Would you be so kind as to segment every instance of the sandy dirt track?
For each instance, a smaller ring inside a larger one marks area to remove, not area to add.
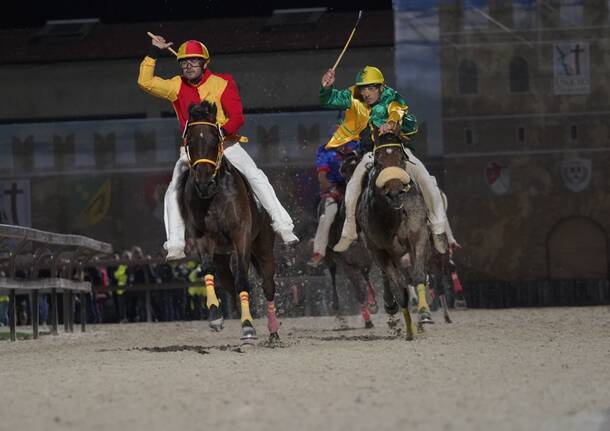
[[[2,392],[0,430],[195,430],[199,429],[228,430],[546,430],[610,431],[610,307],[496,310],[472,310],[453,312],[455,324],[444,324],[439,313],[434,313],[437,323],[411,343],[392,336],[386,326],[386,314],[374,315],[375,330],[362,330],[358,315],[347,318],[350,327],[359,329],[339,330],[334,317],[282,319],[283,348],[270,349],[259,345],[244,353],[238,352],[238,321],[229,321],[223,334],[210,333],[205,322],[191,322],[88,326],[88,332],[43,337],[37,340],[0,343],[0,385]],[[265,321],[255,322],[260,335],[266,335]]]

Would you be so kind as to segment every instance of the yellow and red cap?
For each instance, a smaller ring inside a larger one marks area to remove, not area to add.
[[[207,60],[209,59],[209,53],[207,47],[202,43],[198,41],[194,40],[188,40],[180,45],[177,56],[177,60],[181,60],[187,58],[201,58]]]

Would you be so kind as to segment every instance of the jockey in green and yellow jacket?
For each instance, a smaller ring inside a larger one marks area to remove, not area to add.
[[[328,149],[341,146],[353,140],[358,140],[360,134],[368,124],[378,128],[390,121],[401,124],[400,135],[404,138],[409,138],[418,132],[417,118],[409,112],[407,103],[397,91],[388,86],[383,85],[383,89],[379,97],[379,101],[371,106],[365,101],[359,90],[363,83],[369,85],[384,84],[383,77],[379,69],[367,66],[358,74],[355,85],[343,90],[322,86],[320,90],[320,103],[323,108],[345,110],[344,119],[327,145]]]
[[[367,125],[377,128],[379,134],[390,133],[398,133],[404,142],[408,142],[418,129],[416,117],[411,114],[404,98],[395,90],[385,85],[385,81],[382,73],[377,67],[367,66],[357,73],[355,86],[342,90],[334,89],[335,71],[330,69],[321,77],[320,102],[323,108],[345,110],[345,118],[327,145],[327,149],[341,146],[358,136]],[[435,247],[440,254],[448,252],[448,245],[445,233],[447,220],[440,191],[435,180],[420,161],[413,154],[410,149],[404,147],[409,159],[404,168],[420,187],[426,204]],[[346,251],[357,237],[356,220],[355,216],[357,202],[361,192],[363,177],[374,158],[372,153],[366,153],[356,168],[347,186],[345,195],[346,217],[340,240],[333,249],[338,252]]]

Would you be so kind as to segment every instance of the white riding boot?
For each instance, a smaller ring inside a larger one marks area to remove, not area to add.
[[[373,164],[373,154],[370,152],[364,155],[355,169],[354,172],[347,185],[345,195],[346,217],[339,242],[332,249],[337,252],[345,252],[349,247],[357,238],[356,211],[357,203],[362,190],[362,180],[368,169],[367,165]]]
[[[180,156],[174,167],[171,181],[166,191],[164,199],[164,221],[167,240],[164,244],[164,248],[168,253],[166,257],[167,260],[177,260],[185,257],[184,246],[185,248],[185,224],[179,209],[177,188],[179,178],[183,172],[187,170],[189,166],[188,161],[184,147],[180,147]]]
[[[313,255],[308,264],[311,266],[315,267],[319,265],[325,256],[330,229],[338,211],[338,203],[331,197],[325,199],[324,208],[324,212],[320,217],[316,232],[314,239],[313,250]]]
[[[254,161],[245,150],[241,147],[240,143],[236,143],[225,149],[224,154],[231,163],[239,172],[243,174],[259,201],[271,217],[274,231],[279,234],[286,245],[291,245],[296,244],[299,240],[293,232],[294,226],[291,218],[277,198],[275,192],[268,179],[262,170],[258,169]]]

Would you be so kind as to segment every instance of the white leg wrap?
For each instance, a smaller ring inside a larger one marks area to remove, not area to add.
[[[184,249],[185,243],[185,227],[183,219],[179,209],[177,192],[178,180],[181,174],[189,168],[188,160],[183,147],[180,148],[180,156],[174,167],[172,179],[166,191],[164,199],[164,220],[166,231],[167,241],[164,245],[164,249],[175,248],[179,248]]]
[[[432,233],[436,234],[440,234],[444,232],[447,218],[445,212],[441,195],[435,179],[429,173],[421,161],[415,157],[409,149],[405,149],[409,157],[409,161],[405,165],[405,169],[412,177],[421,188],[425,203],[428,209],[428,216],[430,223]]]
[[[285,231],[292,231],[294,226],[291,218],[277,198],[275,192],[268,179],[262,170],[258,169],[255,163],[249,155],[241,146],[238,142],[225,150],[224,154],[231,163],[247,180],[254,193],[271,217],[273,227],[276,232]]]
[[[325,208],[324,212],[320,217],[320,218],[314,239],[313,251],[318,253],[323,256],[325,256],[326,250],[328,243],[329,232],[338,211],[338,204],[333,198],[326,198],[325,203]]]

